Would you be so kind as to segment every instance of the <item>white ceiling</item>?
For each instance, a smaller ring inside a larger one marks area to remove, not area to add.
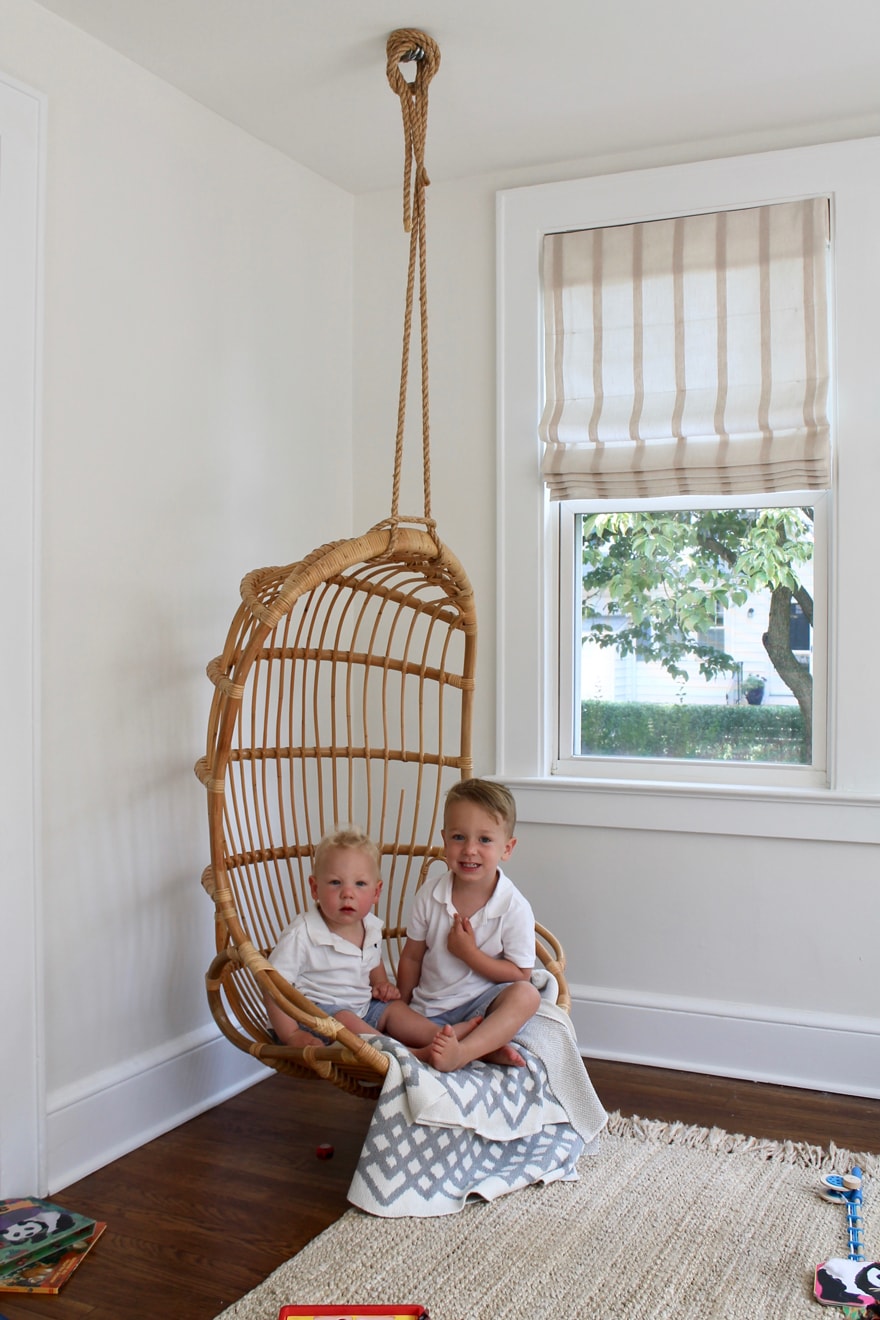
[[[385,78],[385,42],[392,29],[411,26],[428,32],[440,46],[442,64],[431,85],[427,164],[431,178],[444,179],[517,167],[651,151],[661,154],[713,140],[744,151],[880,132],[880,2],[873,0],[682,0],[606,0],[601,6],[584,0],[260,0],[41,0],[41,4],[256,136],[354,194],[394,185],[401,178],[403,151],[398,103]]]

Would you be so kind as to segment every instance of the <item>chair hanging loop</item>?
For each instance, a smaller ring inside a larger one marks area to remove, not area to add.
[[[431,517],[427,275],[425,222],[425,188],[430,183],[425,166],[425,152],[429,84],[440,63],[440,48],[426,33],[413,29],[399,29],[390,34],[387,44],[387,75],[390,86],[400,100],[403,120],[405,155],[403,189],[403,227],[410,237],[391,510],[392,546],[399,521],[399,504],[416,270],[419,282],[419,328],[421,355],[421,393],[424,508],[423,521],[436,541],[435,523]],[[414,61],[416,66],[412,80],[403,75],[399,65]]]

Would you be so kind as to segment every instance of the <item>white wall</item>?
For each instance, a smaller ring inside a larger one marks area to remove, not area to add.
[[[877,882],[880,800],[876,796],[876,752],[864,732],[874,719],[871,711],[851,720],[851,682],[836,702],[839,727],[849,730],[837,786],[847,797],[826,813],[818,795],[797,805],[757,795],[738,812],[735,798],[706,791],[674,804],[636,784],[597,792],[576,784],[513,782],[520,809],[519,844],[510,868],[540,915],[564,940],[574,999],[573,1017],[584,1053],[880,1097],[880,984],[872,970],[872,932],[880,923],[880,889]],[[458,554],[474,582],[480,626],[475,762],[478,773],[496,773],[497,599],[495,274],[495,191],[549,181],[543,169],[432,185],[428,197],[434,511],[441,535]],[[356,215],[355,409],[359,425],[375,444],[396,373],[395,314],[386,292],[401,283],[406,261],[402,241],[388,239],[398,221],[399,199],[389,192],[358,199]],[[849,554],[855,570],[835,585],[839,607],[872,655],[873,613],[854,604],[872,599],[876,553]],[[877,326],[866,301],[859,327],[841,333],[842,381],[851,381],[856,395],[877,378],[861,364],[878,356]],[[514,521],[523,563],[538,561],[542,549],[538,500],[533,518]],[[355,446],[356,522],[363,498],[375,498],[375,470]],[[528,589],[511,625],[511,650],[541,616]],[[861,452],[859,491],[876,491],[877,448],[867,436]],[[848,222],[839,242],[868,241],[877,200],[866,191],[859,237]],[[555,175],[559,178],[599,173],[595,163],[583,162]],[[839,674],[860,661],[849,652],[839,659]],[[537,708],[533,685],[515,700]],[[601,171],[628,168],[633,162],[605,161]],[[854,447],[848,444],[847,477],[852,473]],[[842,417],[855,400],[840,398]]]
[[[45,1026],[34,1024],[35,1049],[44,1034],[47,1093],[47,1183],[54,1189],[197,1110],[253,1074],[247,1059],[216,1040],[202,983],[212,946],[211,906],[198,882],[207,858],[204,793],[191,769],[204,747],[210,687],[203,668],[221,648],[244,573],[262,564],[290,562],[351,527],[352,198],[239,131],[27,0],[1,0],[0,33],[3,72],[47,97],[42,495],[42,878]],[[3,1196],[35,1191],[3,1186]]]

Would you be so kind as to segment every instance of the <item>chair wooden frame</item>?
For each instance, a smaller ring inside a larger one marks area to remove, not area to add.
[[[387,965],[396,968],[413,894],[442,856],[438,842],[445,792],[456,779],[470,777],[476,622],[472,588],[459,562],[428,530],[382,523],[361,537],[325,545],[297,564],[249,573],[222,653],[207,668],[214,685],[206,752],[195,768],[207,792],[211,860],[201,879],[215,906],[216,951],[205,980],[212,1014],[227,1039],[274,1069],[301,1077],[323,1077],[358,1095],[374,1097],[388,1067],[387,1055],[319,1010],[273,969],[268,956],[286,924],[309,903],[308,878],[313,849],[324,833],[340,824],[357,822],[380,844],[384,885],[380,903]],[[298,1023],[332,1042],[301,1047],[279,1045],[271,1030],[264,1004],[269,997]],[[560,1005],[570,1007],[561,944],[540,925],[536,930],[536,957],[556,978]]]

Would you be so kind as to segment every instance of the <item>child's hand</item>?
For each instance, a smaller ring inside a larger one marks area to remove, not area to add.
[[[382,982],[372,987],[372,998],[376,999],[383,1002],[389,1002],[401,998],[401,994],[396,985],[389,982]]]
[[[469,956],[476,947],[476,942],[471,923],[469,919],[456,914],[447,939],[447,947],[450,953],[464,962],[469,963]]]

